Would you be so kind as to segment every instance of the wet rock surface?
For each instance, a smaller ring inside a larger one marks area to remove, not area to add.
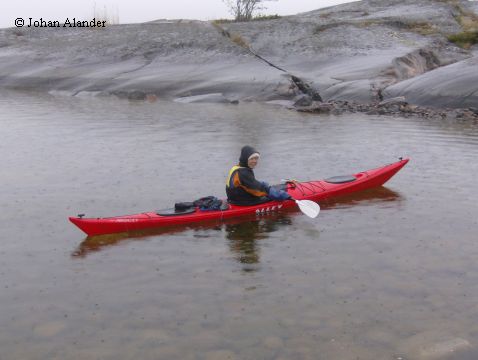
[[[258,22],[217,24],[210,22],[178,20],[160,20],[142,24],[114,25],[104,29],[30,28],[0,30],[0,86],[21,89],[37,89],[70,95],[114,95],[132,100],[145,100],[153,97],[191,102],[283,101],[297,101],[299,95],[307,95],[297,104],[301,109],[314,106],[309,100],[333,103],[334,110],[346,101],[345,112],[353,102],[357,112],[364,103],[368,111],[386,111],[391,106],[382,106],[376,110],[376,104],[389,98],[403,97],[407,103],[421,107],[463,109],[478,107],[478,76],[477,49],[463,50],[447,40],[447,36],[462,31],[457,11],[476,13],[477,4],[467,1],[437,1],[433,0],[405,1],[389,0],[383,1],[365,0],[272,20]],[[403,109],[405,114],[411,111],[402,104],[394,104],[393,109]]]

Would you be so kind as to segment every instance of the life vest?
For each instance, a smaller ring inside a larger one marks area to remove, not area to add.
[[[234,165],[230,170],[226,181],[226,188],[236,187],[240,184],[239,176],[236,172],[236,176],[234,179],[233,176],[237,169],[238,170],[244,167],[242,167],[238,165]],[[232,184],[231,181],[231,180],[233,180]]]
[[[240,179],[239,170],[247,168],[237,165],[232,167],[229,173],[226,183],[226,191],[228,199],[228,202],[239,205],[252,205],[266,202],[271,200],[266,197],[268,193],[260,189],[249,188],[243,185]]]

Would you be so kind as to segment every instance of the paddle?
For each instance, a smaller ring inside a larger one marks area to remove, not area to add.
[[[291,200],[294,200],[298,206],[301,211],[306,215],[311,218],[315,218],[319,215],[320,209],[320,207],[317,203],[310,200],[298,200],[291,198]]]

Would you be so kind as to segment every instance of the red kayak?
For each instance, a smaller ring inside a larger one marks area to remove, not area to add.
[[[123,216],[99,218],[70,217],[69,220],[89,236],[128,232],[174,225],[195,223],[204,221],[219,220],[250,214],[261,214],[297,206],[295,201],[288,200],[281,202],[273,201],[251,206],[242,206],[227,204],[223,210],[206,211],[196,208],[186,213],[178,213],[163,211],[155,211]],[[377,168],[345,176],[337,176],[323,180],[295,183],[289,182],[283,185],[285,190],[296,200],[310,200],[318,202],[325,199],[333,198],[383,185],[388,180],[407,164],[410,159],[400,159],[400,161]]]

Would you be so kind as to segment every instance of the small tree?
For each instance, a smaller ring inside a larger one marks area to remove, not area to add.
[[[250,21],[252,18],[254,12],[264,8],[260,5],[266,1],[274,1],[272,0],[223,0],[229,8],[230,12],[234,16],[236,21]]]

